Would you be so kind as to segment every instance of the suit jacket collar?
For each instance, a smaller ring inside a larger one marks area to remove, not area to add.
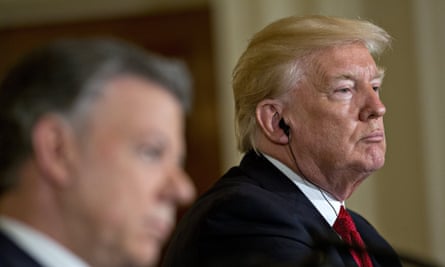
[[[7,236],[0,230],[0,266],[17,267],[44,267],[38,263],[29,255],[16,244]]]
[[[253,151],[249,151],[243,158],[239,166],[242,171],[248,176],[253,178],[260,186],[270,191],[275,192],[283,197],[297,200],[296,195],[302,194],[301,190],[287,177],[268,160],[261,154],[258,154]]]
[[[247,176],[260,186],[267,190],[274,192],[291,203],[298,203],[295,207],[295,211],[304,215],[308,222],[308,227],[312,227],[311,231],[316,237],[321,239],[320,242],[326,242],[339,245],[341,244],[341,240],[332,228],[304,194],[296,185],[268,160],[264,156],[253,151],[248,151],[241,161],[239,167]],[[375,230],[368,222],[355,212],[349,210],[358,230],[366,244],[384,244],[378,250],[389,252],[393,256],[396,254],[391,247]],[[352,256],[348,253],[341,255],[333,251],[331,255],[333,262],[342,262],[340,261],[352,262]],[[371,254],[371,258],[375,267],[381,266]],[[393,260],[394,266],[399,266],[396,264]]]
[[[240,163],[239,168],[249,177],[254,180],[260,186],[267,190],[275,193],[290,203],[295,203],[294,210],[298,213],[303,214],[312,221],[317,222],[313,225],[321,225],[322,229],[317,229],[315,230],[331,231],[331,227],[311,202],[297,186],[286,176],[268,160],[264,156],[253,151],[248,151]]]
[[[260,186],[281,196],[289,201],[297,202],[305,208],[314,210],[319,216],[313,219],[325,221],[322,216],[311,202],[297,186],[268,160],[263,155],[250,150],[245,155],[241,161],[239,167],[245,174],[255,180]],[[363,225],[363,221],[365,221],[360,215],[348,209],[357,227],[359,233],[365,225]],[[326,224],[331,229],[332,227]],[[366,222],[365,224],[371,225]]]

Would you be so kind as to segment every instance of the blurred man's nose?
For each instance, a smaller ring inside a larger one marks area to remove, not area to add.
[[[177,204],[181,205],[185,205],[189,204],[194,200],[196,193],[195,187],[191,180],[189,176],[182,167],[178,167],[171,175],[171,182],[167,185],[170,192],[171,196]]]

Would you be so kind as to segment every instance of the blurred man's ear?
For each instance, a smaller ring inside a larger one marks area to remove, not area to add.
[[[270,99],[266,99],[257,104],[256,110],[256,118],[257,122],[261,129],[264,135],[267,139],[276,144],[286,145],[289,141],[288,135],[283,130],[280,126],[280,122],[282,119],[282,113],[283,109],[282,105],[278,100]]]
[[[39,119],[32,131],[32,143],[34,155],[34,159],[41,174],[45,179],[48,179],[57,186],[63,186],[69,184],[70,174],[70,167],[72,163],[74,150],[74,134],[71,127],[61,118],[55,115],[46,115]]]

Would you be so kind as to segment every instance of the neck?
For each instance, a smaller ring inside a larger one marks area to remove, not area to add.
[[[265,150],[260,150],[263,152],[278,160],[291,169],[303,179],[321,190],[330,194],[334,198],[339,201],[345,201],[363,181],[369,174],[358,173],[352,170],[335,170],[324,172],[312,158],[305,158],[294,153],[290,145],[282,145],[273,149]]]

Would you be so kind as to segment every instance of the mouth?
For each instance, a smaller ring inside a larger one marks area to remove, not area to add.
[[[160,243],[164,243],[170,235],[172,231],[173,227],[171,224],[164,223],[158,222],[160,223],[152,224],[151,234],[152,233],[154,238]]]
[[[379,143],[384,141],[385,140],[385,136],[383,131],[375,131],[361,138],[362,141],[369,143]]]
[[[155,219],[151,219],[147,226],[149,230],[150,235],[160,243],[164,243],[170,235],[174,227],[173,220]]]

